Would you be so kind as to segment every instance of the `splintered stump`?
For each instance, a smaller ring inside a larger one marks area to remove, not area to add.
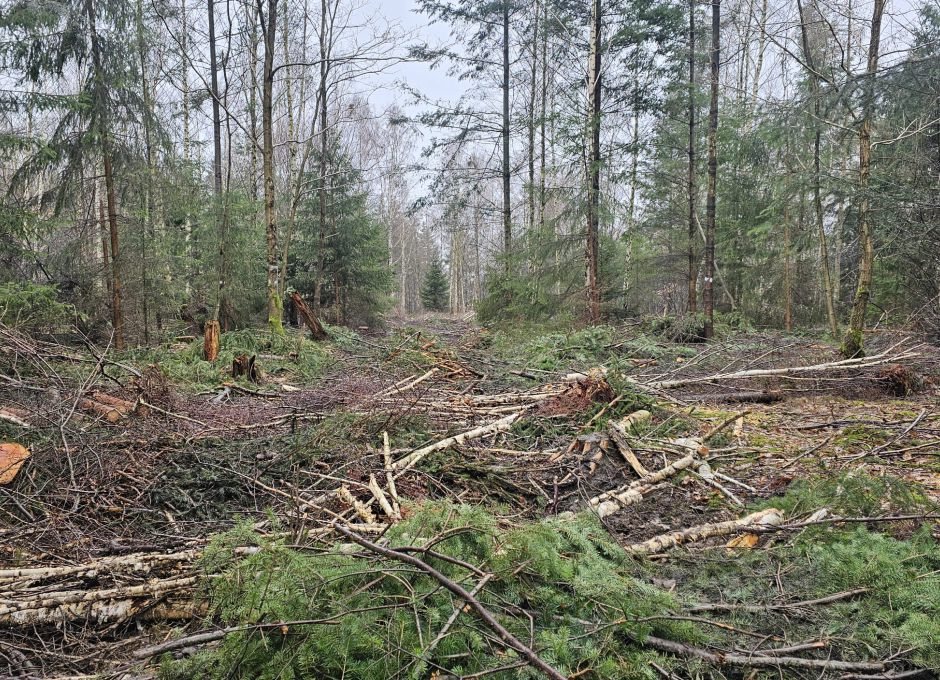
[[[205,360],[210,362],[215,361],[219,353],[220,341],[220,325],[218,321],[214,320],[206,321],[204,333],[204,342],[203,355]]]
[[[321,341],[329,339],[329,336],[313,311],[299,293],[294,290],[290,296],[300,317],[310,330],[314,340]]]
[[[239,355],[233,359],[232,370],[232,374],[233,378],[237,378],[241,376],[246,376],[251,382],[260,382],[260,371],[256,364],[256,355]]]

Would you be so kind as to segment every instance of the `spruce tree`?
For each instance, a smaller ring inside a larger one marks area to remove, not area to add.
[[[449,296],[449,284],[439,259],[435,258],[431,263],[420,290],[420,296],[425,308],[432,311],[444,311],[448,308]]]

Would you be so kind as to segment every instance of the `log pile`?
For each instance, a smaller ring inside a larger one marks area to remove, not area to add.
[[[100,625],[112,624],[138,617],[151,620],[186,620],[203,611],[193,595],[199,577],[194,567],[194,562],[199,553],[195,549],[171,553],[139,553],[101,558],[77,565],[0,569],[0,626],[24,626],[78,622]]]

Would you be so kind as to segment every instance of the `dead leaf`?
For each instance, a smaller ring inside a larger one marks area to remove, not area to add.
[[[725,547],[730,549],[734,548],[747,549],[754,548],[757,544],[759,539],[758,534],[749,533],[743,534],[732,539],[727,543]]]
[[[31,455],[28,449],[20,444],[12,443],[4,443],[0,445],[0,485],[6,484],[12,481],[15,477],[24,463]]]

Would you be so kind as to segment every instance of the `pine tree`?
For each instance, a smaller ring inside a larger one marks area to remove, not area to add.
[[[425,276],[420,292],[421,299],[426,309],[434,311],[444,311],[448,308],[449,294],[449,284],[439,259],[436,258],[431,262],[430,267]]]

